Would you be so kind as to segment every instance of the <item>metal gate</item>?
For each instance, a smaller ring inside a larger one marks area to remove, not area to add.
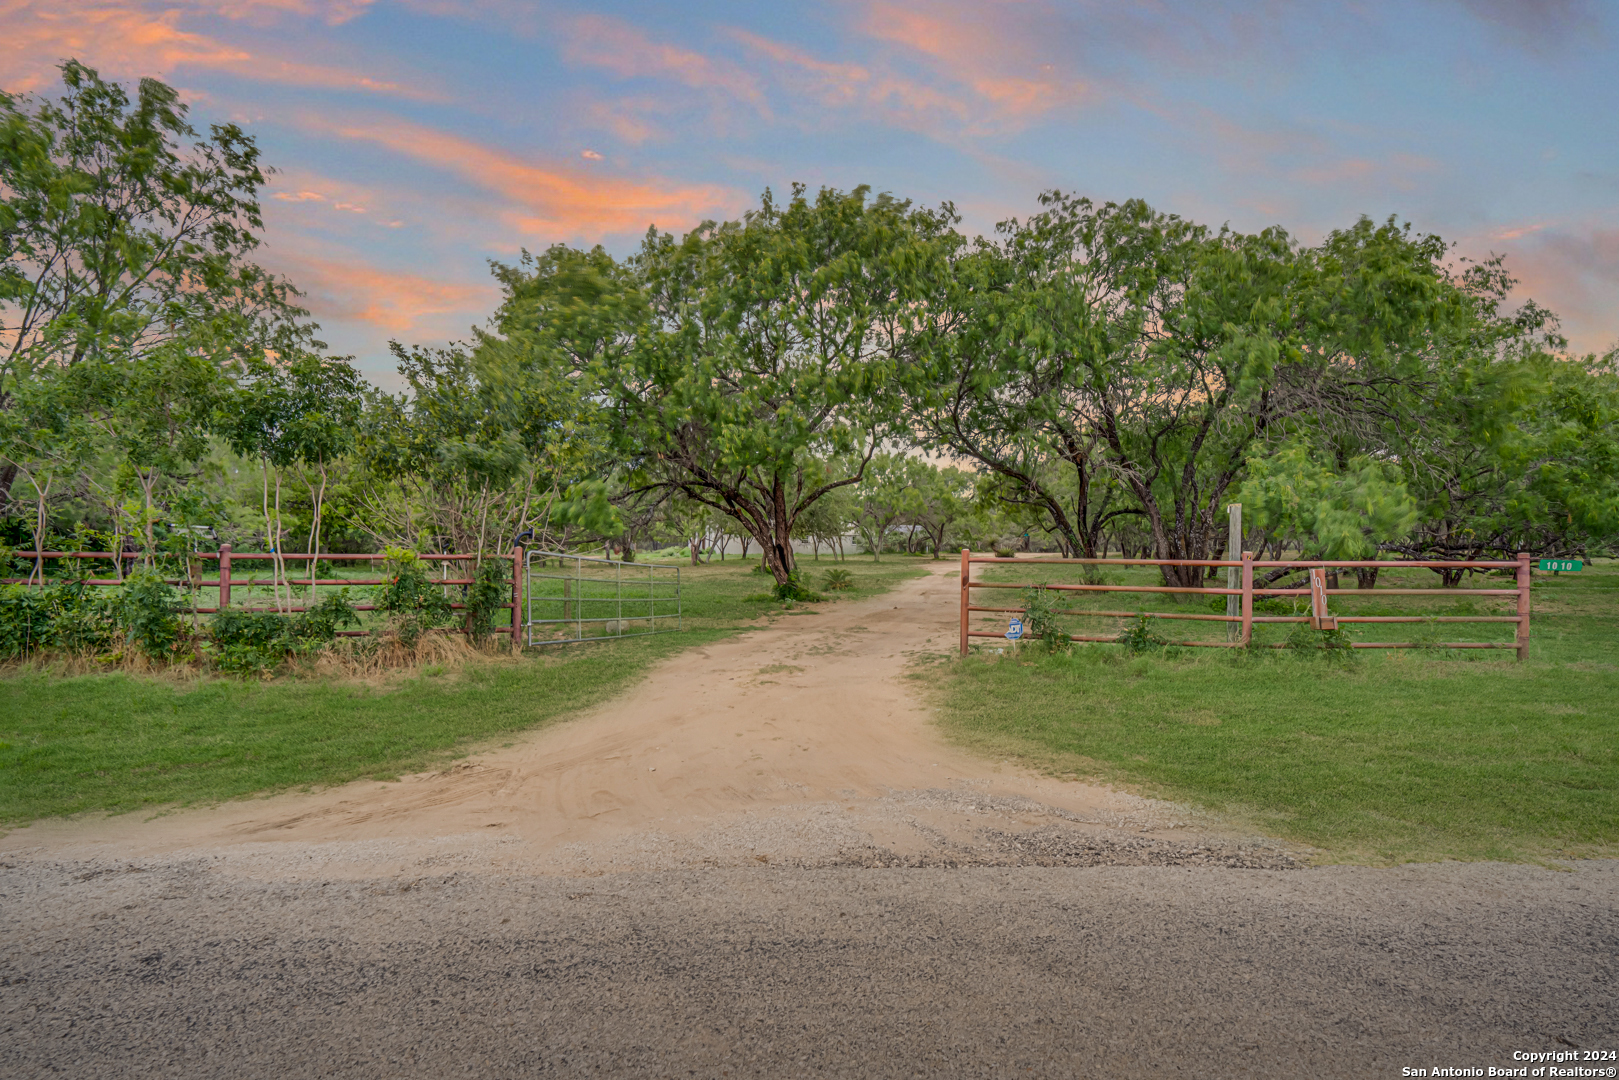
[[[680,568],[540,551],[528,551],[525,566],[525,641],[530,646],[613,639],[681,630]]]

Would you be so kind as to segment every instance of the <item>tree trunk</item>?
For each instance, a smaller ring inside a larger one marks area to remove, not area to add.
[[[1371,568],[1356,568],[1357,589],[1374,589],[1381,569],[1375,567]]]

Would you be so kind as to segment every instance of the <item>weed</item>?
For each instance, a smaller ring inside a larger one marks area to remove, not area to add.
[[[1149,650],[1161,649],[1167,644],[1167,640],[1156,632],[1148,616],[1144,613],[1139,613],[1134,622],[1127,626],[1116,640],[1131,653],[1139,653]]]

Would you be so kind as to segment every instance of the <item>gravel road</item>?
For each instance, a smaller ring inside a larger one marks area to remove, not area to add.
[[[1513,1052],[1619,1048],[1619,862],[1580,863],[1574,872],[1486,864],[1280,870],[1153,866],[804,869],[767,866],[574,876],[461,872],[329,880],[245,875],[225,857],[178,856],[129,862],[9,857],[0,867],[0,1075],[7,1077],[488,1077],[557,1076],[738,1077],[1394,1077],[1409,1068],[1511,1065]]]

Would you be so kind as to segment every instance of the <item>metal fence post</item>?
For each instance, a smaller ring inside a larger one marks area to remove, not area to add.
[[[968,655],[969,633],[970,574],[970,548],[962,548],[961,552],[960,575],[960,655],[964,658]]]
[[[1242,563],[1241,572],[1241,644],[1245,647],[1251,645],[1253,622],[1254,584],[1254,567],[1255,553],[1244,550],[1241,554]]]
[[[231,581],[232,547],[229,543],[221,544],[219,555],[219,578],[217,611],[221,612],[230,606],[231,598]]]
[[[1518,621],[1516,625],[1516,659],[1520,662],[1527,660],[1530,634],[1531,586],[1531,553],[1519,551],[1516,555],[1517,611]]]

